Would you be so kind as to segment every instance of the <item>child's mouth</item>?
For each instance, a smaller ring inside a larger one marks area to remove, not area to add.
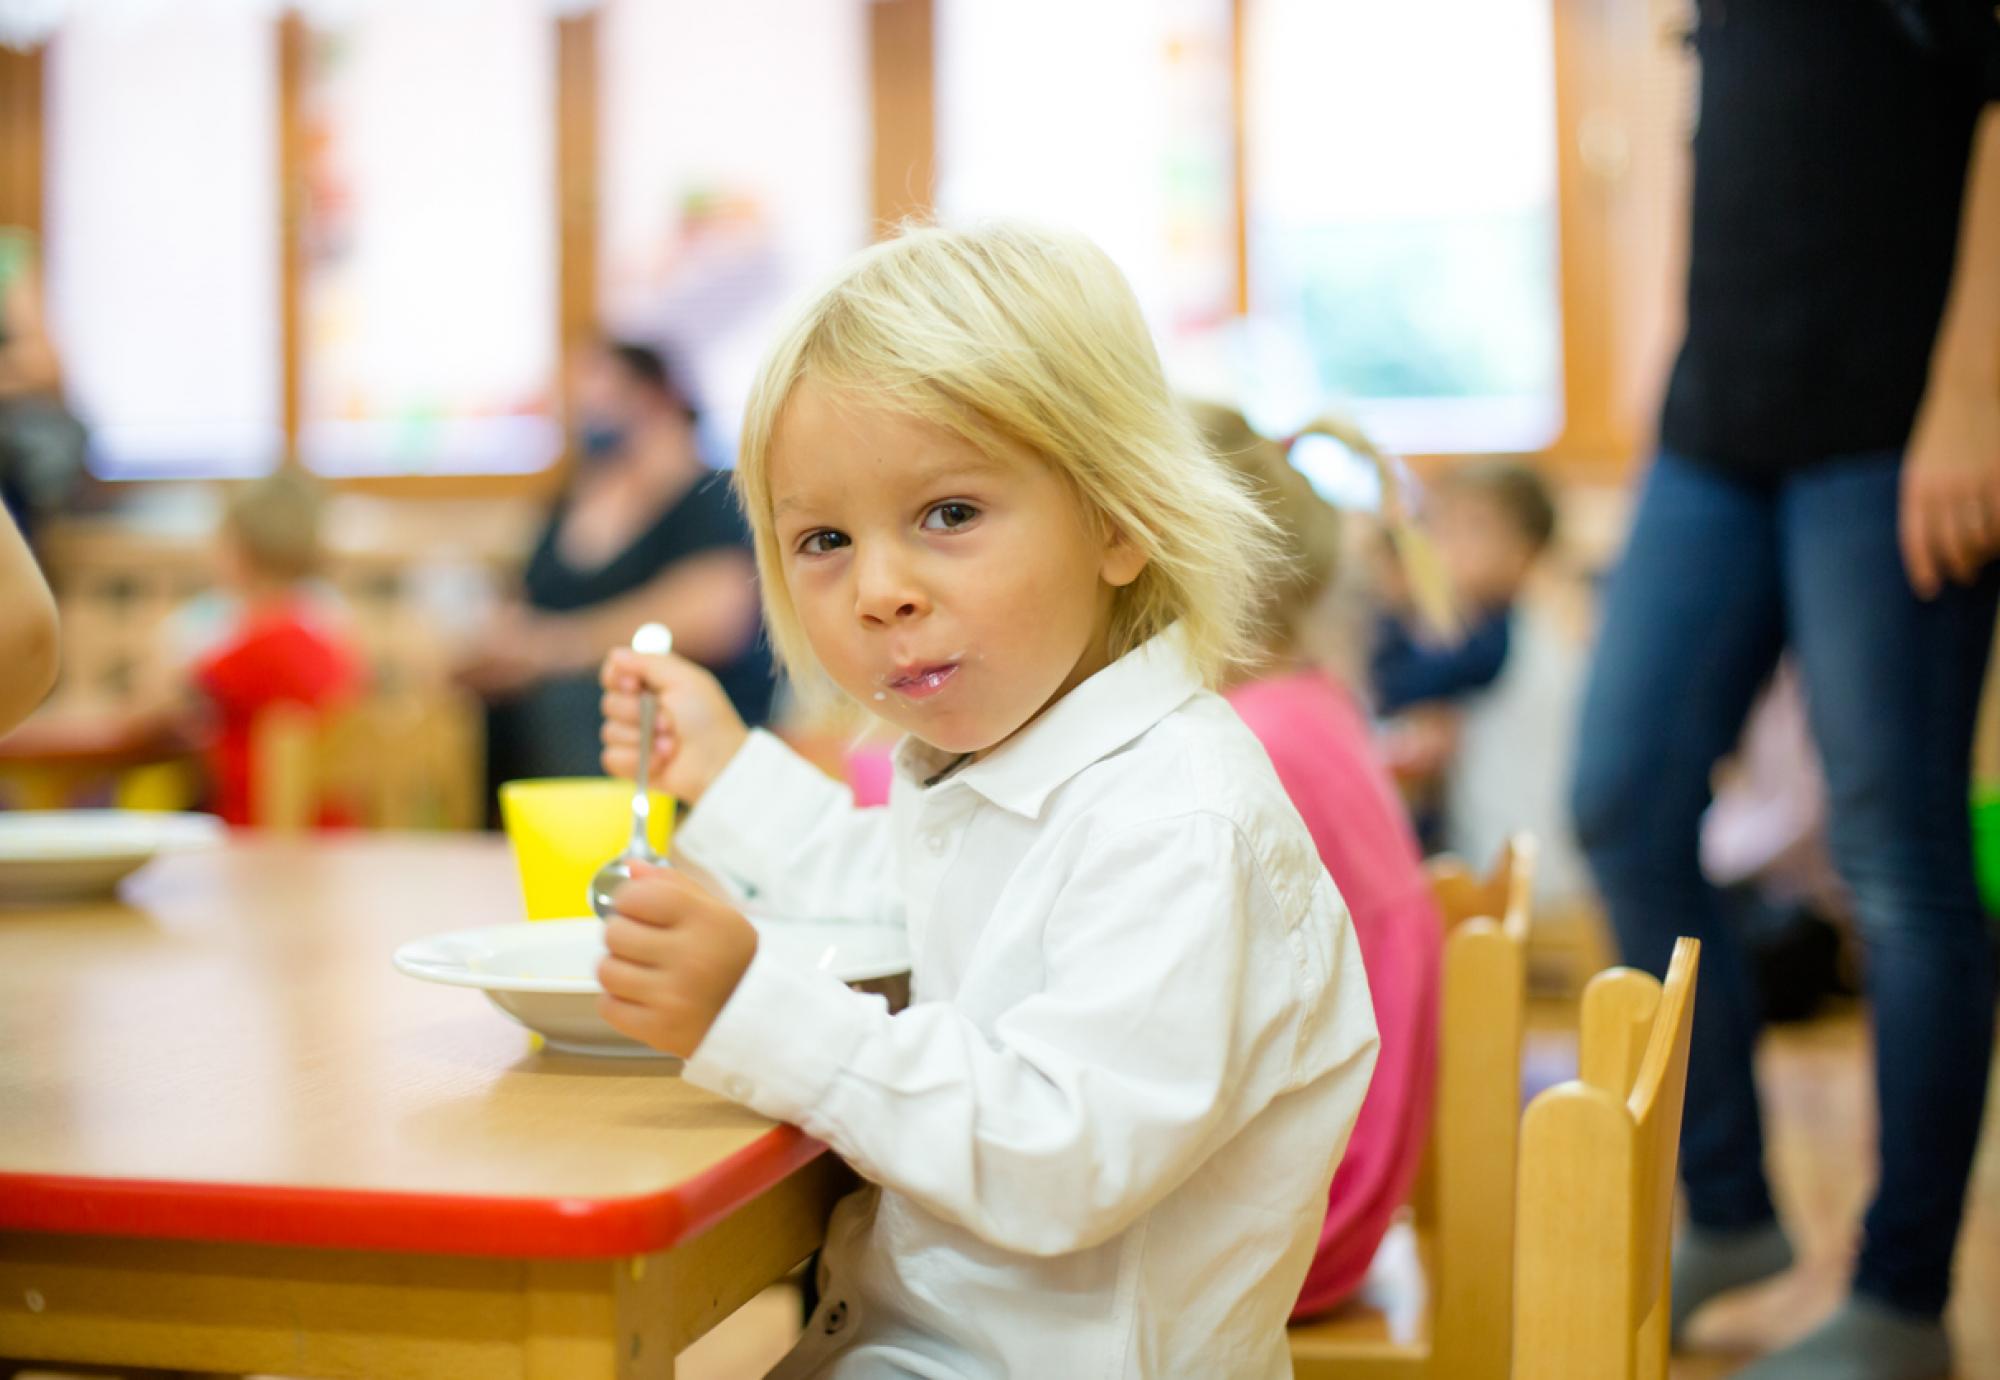
[[[885,683],[888,689],[907,699],[922,700],[940,693],[955,677],[958,667],[957,663],[941,663],[898,673]]]

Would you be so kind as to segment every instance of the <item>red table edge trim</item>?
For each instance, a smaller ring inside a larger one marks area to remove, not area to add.
[[[789,1125],[775,1128],[698,1174],[658,1193],[603,1199],[475,1196],[174,1181],[100,1179],[62,1175],[0,1174],[0,1230],[433,1254],[536,1258],[613,1258],[661,1250],[690,1239],[824,1153],[824,1145]]]

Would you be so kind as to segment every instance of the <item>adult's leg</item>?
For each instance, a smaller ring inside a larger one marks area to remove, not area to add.
[[[1881,1179],[1867,1218],[1855,1289],[1909,1313],[1936,1316],[1946,1301],[1952,1255],[1984,1105],[1993,1038],[1994,968],[1973,870],[1968,797],[1974,722],[2000,595],[2000,568],[1990,568],[1979,584],[1920,601],[1909,587],[1896,544],[1897,456],[1885,454],[1839,462],[1793,479],[1780,498],[1781,547],[1787,599],[1812,727],[1826,765],[1833,855],[1852,893],[1865,950],[1877,1049]]]
[[[1681,1159],[1692,1223],[1699,1232],[1742,1234],[1773,1225],[1751,1056],[1759,1021],[1745,948],[1699,865],[1698,838],[1714,765],[1736,742],[1750,704],[1775,665],[1784,640],[1775,497],[1663,452],[1644,484],[1626,553],[1608,588],[1582,716],[1573,799],[1577,828],[1627,962],[1663,976],[1675,937],[1691,934],[1704,944],[1700,988],[1695,1005]]]

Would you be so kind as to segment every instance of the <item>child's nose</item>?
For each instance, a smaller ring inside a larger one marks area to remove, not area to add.
[[[857,613],[865,624],[886,625],[916,617],[928,610],[929,601],[907,567],[887,553],[879,553],[859,561],[857,592]]]

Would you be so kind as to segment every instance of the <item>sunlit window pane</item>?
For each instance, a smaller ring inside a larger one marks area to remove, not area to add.
[[[305,100],[307,178],[303,454],[313,468],[335,474],[518,471],[544,467],[561,447],[553,406],[557,349],[557,251],[553,161],[555,22],[543,0],[486,0],[480,3],[372,4],[311,30]]]
[[[599,11],[600,271],[602,315],[612,331],[668,349],[706,408],[715,458],[728,457],[754,371],[784,309],[869,239],[870,130],[868,105],[867,0],[608,0]]]
[[[1326,399],[1350,402],[1383,442],[1404,451],[1531,449],[1551,441],[1561,424],[1561,353],[1557,280],[1553,55],[1550,0],[1431,0],[1411,6],[1358,0],[1253,0],[1248,15],[1247,90],[1251,309],[1296,333]]]
[[[92,467],[112,477],[243,475],[270,469],[281,451],[275,32],[270,20],[216,6],[95,9],[78,5],[48,50],[46,257],[48,312],[71,403],[92,428]]]
[[[1229,0],[1103,0],[1082,6],[1063,0],[942,0],[938,7],[938,209],[943,220],[961,222],[987,216],[1017,216],[1079,229],[1107,250],[1132,282],[1150,322],[1171,353],[1175,340],[1211,326],[1234,308],[1234,257],[1231,194]]]

